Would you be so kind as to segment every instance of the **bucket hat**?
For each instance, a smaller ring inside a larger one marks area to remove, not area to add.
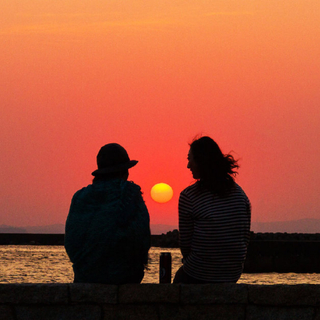
[[[116,143],[109,143],[102,147],[101,148],[97,156],[97,163],[98,169],[92,172],[93,176],[115,172],[116,172],[128,169],[136,165],[139,162],[135,160],[130,160],[127,151],[120,145]]]

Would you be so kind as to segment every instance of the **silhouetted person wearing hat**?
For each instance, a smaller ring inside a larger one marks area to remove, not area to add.
[[[143,200],[140,187],[132,182],[128,181],[128,169],[136,165],[138,161],[130,160],[126,150],[118,144],[112,142],[102,147],[97,156],[98,169],[93,172],[93,183],[75,193],[72,200],[68,217],[66,222],[65,247],[73,266],[75,282],[119,284],[128,283],[140,283],[144,275],[144,268],[148,261],[148,251],[150,247],[150,231],[148,210]]]

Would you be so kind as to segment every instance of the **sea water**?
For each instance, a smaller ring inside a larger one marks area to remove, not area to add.
[[[11,245],[7,246],[0,246],[0,283],[68,283],[73,282],[73,274],[72,265],[67,255],[63,246],[52,246]],[[238,283],[255,284],[265,284],[269,285],[276,284],[320,284],[320,274],[292,273],[264,273],[250,274],[246,273],[241,276]],[[161,252],[170,252],[172,256],[172,278],[181,265],[181,254],[179,249],[175,248],[171,249],[165,248],[152,247],[149,252],[149,258],[148,269],[145,273],[142,283],[159,283],[159,258]]]

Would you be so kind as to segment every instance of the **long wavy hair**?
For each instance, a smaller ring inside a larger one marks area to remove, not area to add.
[[[235,183],[234,178],[238,172],[235,170],[239,168],[238,161],[230,154],[223,154],[217,143],[212,138],[205,136],[193,141],[190,145],[191,151],[200,176],[199,182],[201,188],[205,188],[211,192],[220,196],[224,196],[231,190]]]

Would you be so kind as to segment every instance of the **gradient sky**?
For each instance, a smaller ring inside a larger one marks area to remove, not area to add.
[[[225,153],[232,151],[234,156],[241,159],[237,181],[244,189],[252,203],[252,220],[260,222],[314,218],[320,218],[319,174],[318,163],[320,155],[320,0],[209,0],[185,1],[173,0],[150,1],[60,0],[0,0],[0,91],[1,103],[0,126],[1,130],[0,185],[0,224],[19,226],[64,223],[73,193],[91,182],[91,173],[96,167],[96,155],[102,145],[111,142],[118,142],[126,148],[131,158],[139,161],[138,165],[130,170],[130,178],[141,186],[150,213],[151,223],[176,225],[178,220],[177,210],[179,193],[193,182],[187,164],[188,145],[197,134],[208,135],[215,139]],[[166,204],[155,203],[150,196],[150,188],[161,181],[173,186],[174,198]]]

